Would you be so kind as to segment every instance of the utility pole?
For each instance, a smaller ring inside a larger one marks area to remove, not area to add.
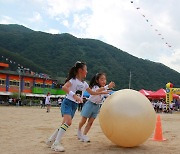
[[[18,71],[19,77],[19,89],[18,98],[21,99],[21,72],[25,70],[22,68],[22,70],[19,66],[17,70]]]
[[[131,72],[130,70],[129,82],[129,89],[131,89]]]
[[[18,67],[19,80],[19,90],[18,97],[20,100],[21,92],[21,85],[20,87],[21,83],[21,76],[20,72],[21,74],[21,69]]]

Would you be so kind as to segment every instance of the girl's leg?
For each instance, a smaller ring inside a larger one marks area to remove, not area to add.
[[[47,111],[48,113],[48,104],[46,104]]]
[[[62,152],[66,150],[64,148],[60,143],[60,142],[63,136],[68,128],[71,124],[72,123],[72,119],[71,115],[67,115],[67,114],[63,116],[63,122],[64,122],[59,129],[59,130],[56,137],[55,141],[51,147],[53,150]]]
[[[89,131],[95,119],[96,118],[91,118],[93,117],[89,118],[88,122],[84,130],[83,135],[87,135],[87,134]]]
[[[79,123],[78,132],[77,133],[78,139],[81,139],[82,137],[81,129],[86,122],[87,118],[82,116],[81,121]]]
[[[72,119],[71,115],[64,115],[63,118],[63,122],[64,122],[59,129],[59,131],[56,138],[55,143],[60,143],[60,141],[63,136],[68,128],[71,124],[72,123]]]
[[[58,133],[59,129],[56,129],[53,133],[48,139],[46,142],[46,144],[49,146],[47,147],[51,147],[51,146],[54,142]]]
[[[90,140],[88,136],[87,135],[87,134],[91,127],[95,119],[96,118],[91,118],[93,117],[89,118],[88,122],[84,130],[82,137],[82,141],[86,142],[90,142]]]
[[[50,106],[51,105],[47,104],[47,112],[50,112]]]
[[[79,125],[78,129],[81,130],[81,129],[86,122],[87,118],[86,117],[82,117],[80,123],[79,121]]]
[[[48,112],[50,112],[50,110],[51,106],[49,104],[48,106]]]

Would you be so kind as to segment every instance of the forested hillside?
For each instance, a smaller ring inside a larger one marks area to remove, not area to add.
[[[25,66],[28,67],[34,71],[49,73],[51,75],[55,77],[66,77],[68,72],[70,68],[77,60],[86,62],[88,67],[88,72],[87,81],[95,74],[100,71],[106,72],[108,78],[108,82],[112,80],[116,82],[116,89],[128,88],[129,82],[129,75],[131,70],[132,77],[131,84],[131,88],[139,90],[140,88],[155,90],[162,87],[164,88],[166,83],[170,81],[176,86],[180,86],[180,73],[173,70],[162,64],[146,60],[141,59],[133,56],[123,51],[101,41],[92,39],[83,39],[77,38],[69,34],[57,34],[55,35],[41,32],[37,32],[29,29],[25,27],[18,25],[0,25],[0,50],[1,56],[6,56],[15,60]]]

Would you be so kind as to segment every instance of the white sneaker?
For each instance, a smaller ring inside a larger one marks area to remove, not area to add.
[[[59,143],[60,144],[53,143],[51,147],[51,149],[57,152],[64,152],[65,150],[63,146]]]
[[[79,140],[81,140],[83,135],[82,136],[82,132],[79,130],[78,129],[77,136]]]
[[[81,139],[82,142],[90,142],[90,140],[88,136],[87,135],[83,135]]]
[[[46,146],[47,144],[49,148],[51,147],[55,140],[53,141],[48,139],[46,142]]]

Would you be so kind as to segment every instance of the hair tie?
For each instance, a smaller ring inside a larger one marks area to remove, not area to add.
[[[77,67],[78,64],[82,64],[82,62],[81,61],[77,61],[74,66],[75,67]]]

